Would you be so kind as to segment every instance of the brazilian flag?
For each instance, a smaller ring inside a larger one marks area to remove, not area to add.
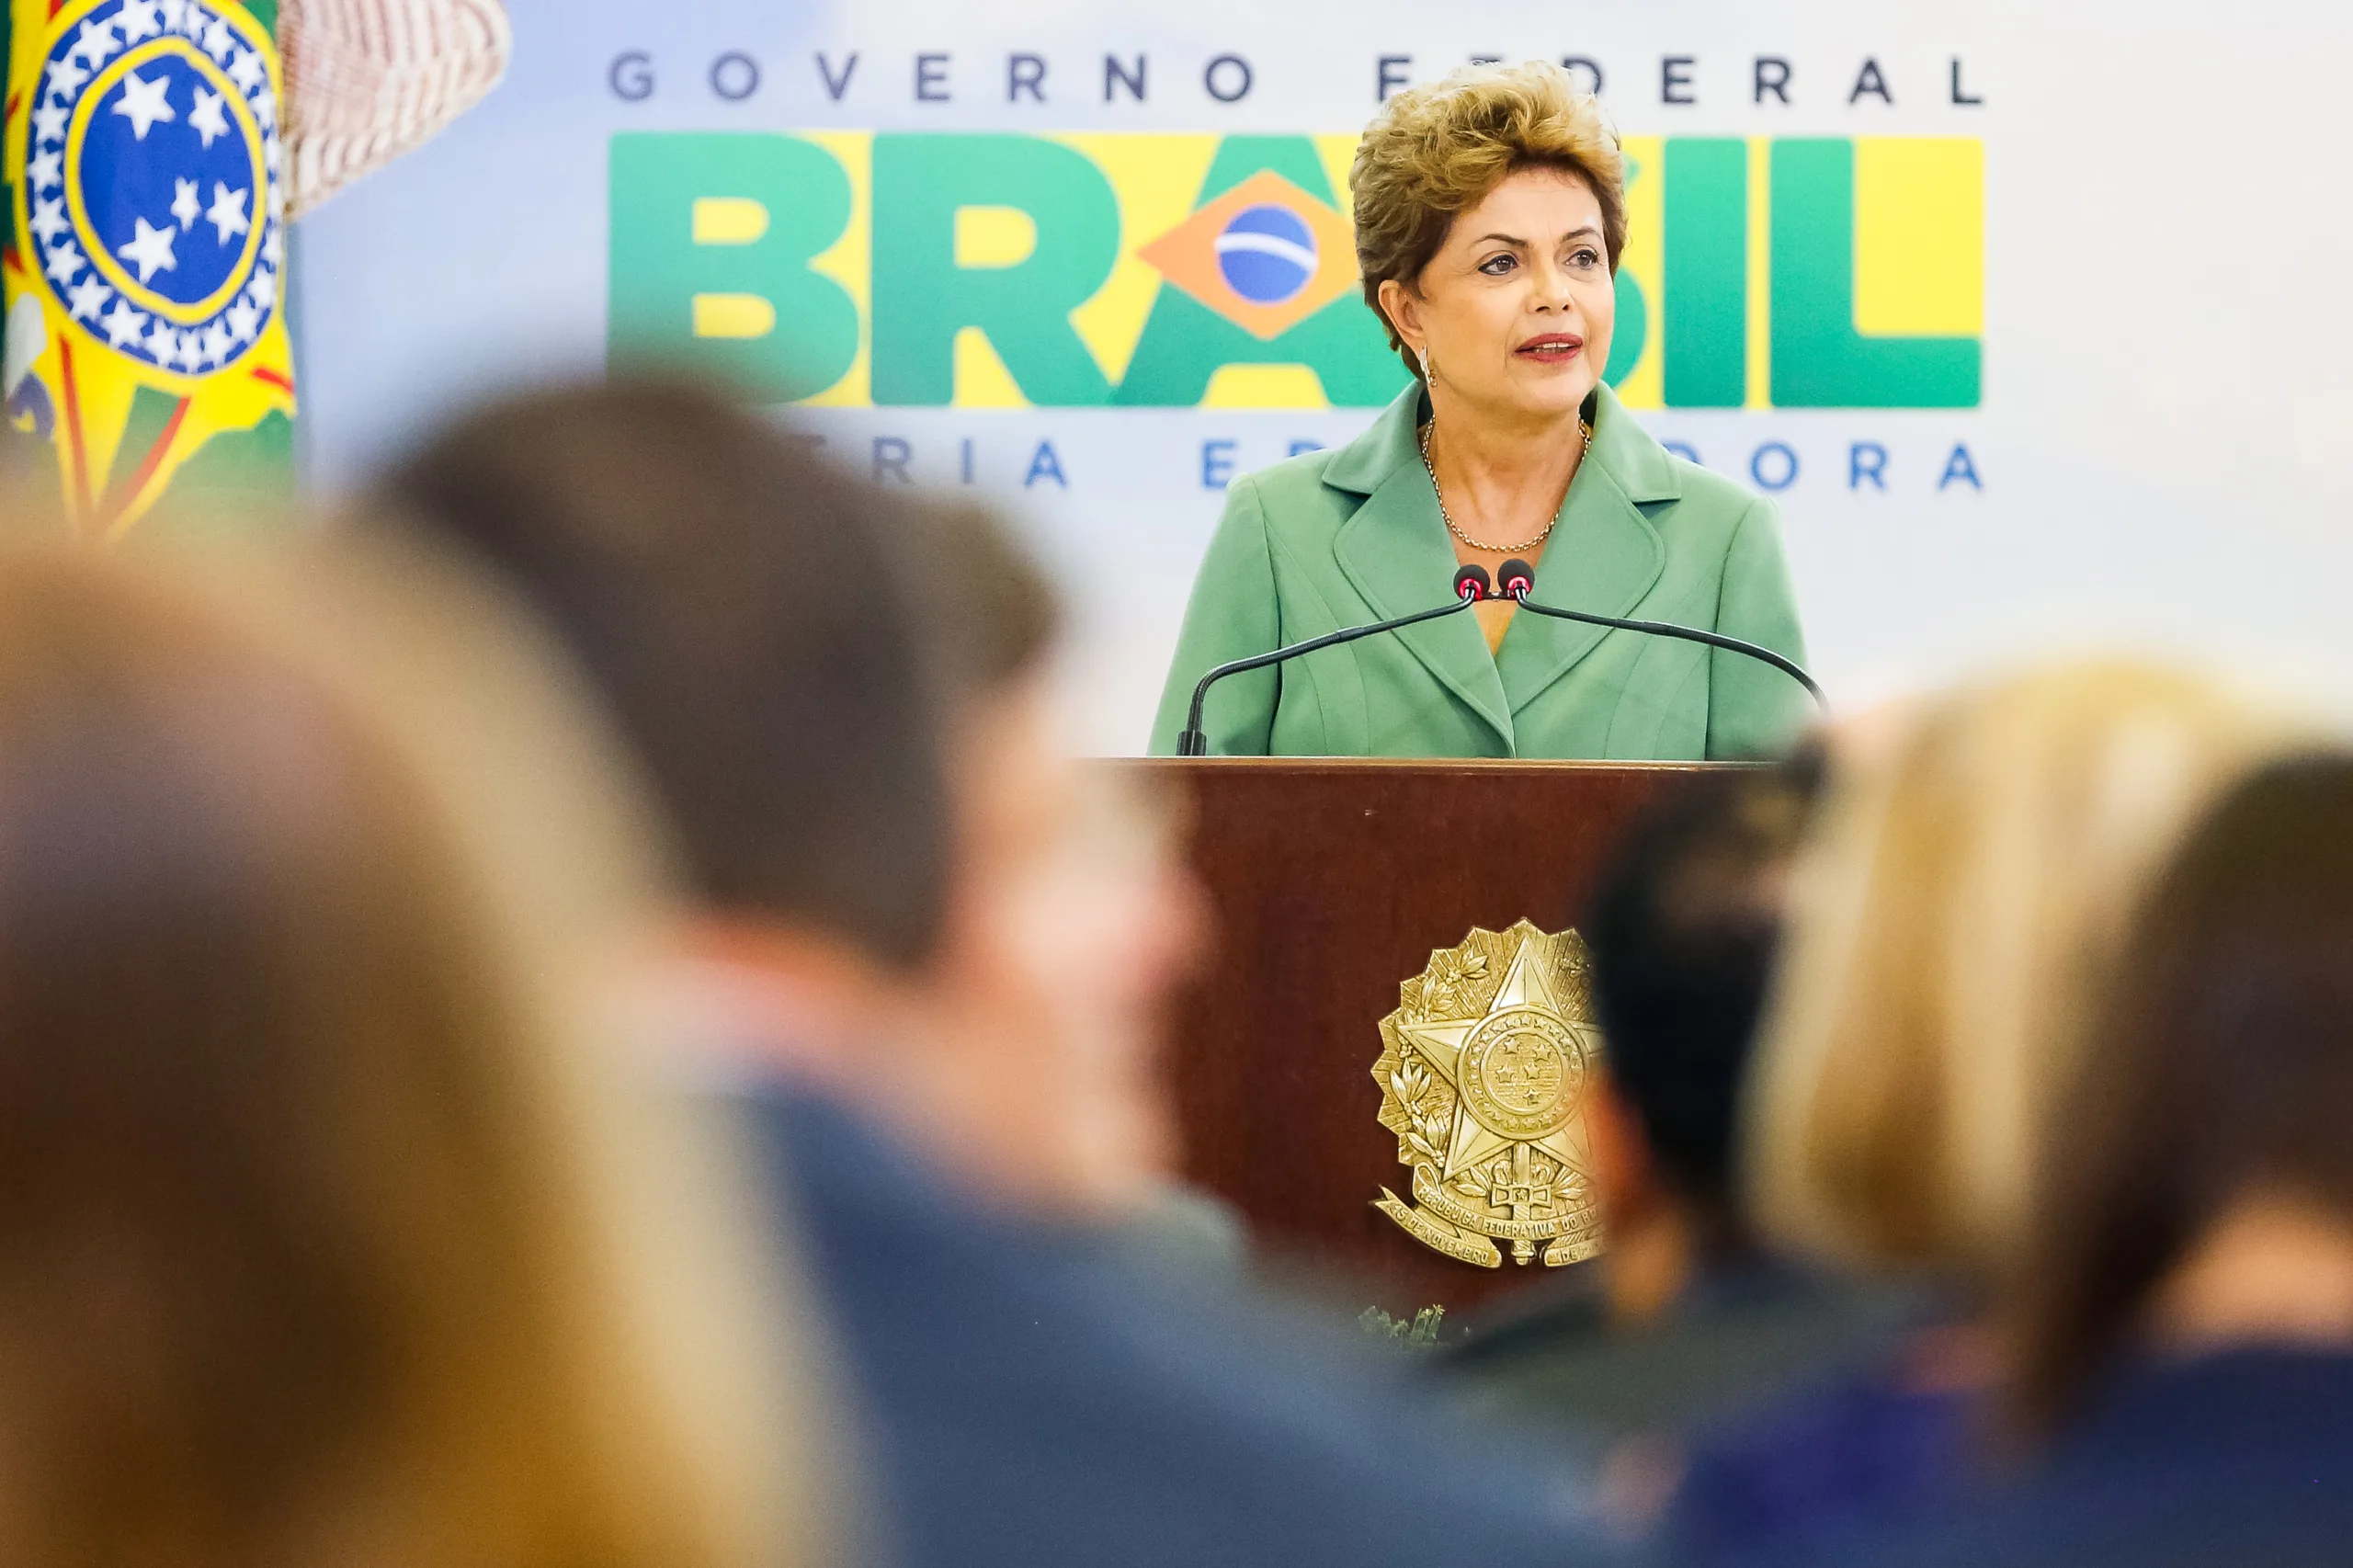
[[[290,477],[295,386],[286,306],[285,94],[272,0],[0,0],[0,46],[7,84],[0,156],[0,379],[7,426],[51,449],[63,506],[81,532],[119,534],[167,494],[284,492]]]

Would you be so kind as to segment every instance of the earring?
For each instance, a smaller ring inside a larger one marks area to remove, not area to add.
[[[1430,373],[1430,364],[1428,349],[1426,346],[1417,350],[1425,381],[1428,381]]]

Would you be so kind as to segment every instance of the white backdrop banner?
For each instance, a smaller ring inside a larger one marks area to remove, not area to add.
[[[2353,687],[2353,642],[2342,633],[2353,392],[2345,289],[2353,224],[2326,153],[2344,32],[2301,15],[2068,6],[1894,8],[1839,3],[1413,6],[1395,0],[1112,6],[1098,0],[779,6],[774,0],[511,0],[517,47],[509,82],[438,144],[325,207],[297,236],[313,464],[330,487],[351,483],[421,425],[513,381],[651,359],[718,368],[821,435],[838,460],[881,480],[987,494],[1030,530],[1074,593],[1069,709],[1082,745],[1121,753],[1142,745],[1196,562],[1234,474],[1357,433],[1404,382],[1357,286],[1346,175],[1358,131],[1385,95],[1473,59],[1554,59],[1597,88],[1626,139],[1631,225],[1607,377],[1663,442],[1778,499],[1817,666],[1837,702],[2053,638],[2150,640],[2263,665],[2340,694]]]

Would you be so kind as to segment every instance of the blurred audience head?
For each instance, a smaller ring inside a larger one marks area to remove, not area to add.
[[[2246,779],[2203,820],[2161,877],[2115,970],[2109,1005],[2053,1109],[2046,1189],[2018,1288],[2019,1402],[2030,1422],[2053,1420],[2143,1334],[2173,1353],[2251,1341],[2353,1347],[2353,757],[2334,754],[2280,761]]]
[[[925,574],[916,589],[948,699],[955,817],[953,869],[941,938],[928,979],[929,1028],[953,1040],[952,1058],[936,1068],[973,1132],[1002,1147],[986,1163],[1001,1172],[1029,1161],[1019,1150],[1059,1148],[1047,1197],[1093,1209],[1152,1199],[1176,1151],[1158,1078],[1165,1001],[1199,946],[1199,893],[1177,863],[1167,817],[1131,778],[1081,767],[1061,738],[1051,666],[1061,614],[1049,584],[995,517],[972,507],[930,511],[915,555]]]
[[[469,417],[398,466],[381,486],[381,506],[486,558],[548,619],[637,749],[684,846],[702,910],[699,949],[736,980],[789,977],[802,1023],[764,1028],[796,1070],[857,1099],[999,1195],[1058,1206],[1119,1204],[1154,1179],[1169,1155],[1165,1111],[1152,1079],[1157,1006],[1190,955],[1197,921],[1155,812],[1100,774],[1080,771],[1058,742],[1048,687],[1060,611],[1039,569],[986,512],[896,496],[839,477],[798,437],[699,390],[619,384],[528,395]],[[823,1017],[810,1016],[822,969],[832,990]]]
[[[1794,881],[1792,934],[1751,1097],[1750,1176],[1757,1218],[1774,1238],[1856,1266],[1920,1271],[1978,1283],[2013,1256],[2026,1220],[2039,1108],[2076,1056],[2133,902],[2182,831],[2222,790],[2284,742],[2286,725],[2230,690],[2188,673],[2124,661],[2056,666],[1931,698],[1834,745],[1828,791]]]
[[[1627,1223],[1665,1208],[1701,1248],[1737,1245],[1741,1233],[1733,1173],[1736,1115],[1781,929],[1789,870],[1820,775],[1818,753],[1777,767],[1706,775],[1683,785],[1636,822],[1605,870],[1581,926],[1593,958],[1593,1002],[1608,1047],[1606,1077],[1592,1102],[1598,1170],[1615,1248]]]
[[[694,1404],[676,1371],[696,1352],[699,1325],[660,1314],[675,1257],[635,1256],[616,1195],[636,1201],[676,1174],[638,1155],[535,989],[538,975],[422,764],[357,694],[217,598],[117,558],[59,550],[0,554],[0,1563],[735,1563],[776,1558],[757,1522],[768,1500],[735,1495],[695,1461],[707,1427],[756,1442],[757,1420]]]
[[[840,477],[793,437],[715,395],[679,385],[619,383],[529,393],[459,419],[393,470],[380,486],[385,506],[488,562],[544,619],[583,668],[642,762],[676,836],[693,892],[710,910],[786,921],[838,936],[881,964],[910,968],[931,956],[944,918],[949,829],[938,698],[920,648],[903,560],[917,528],[915,509]]]

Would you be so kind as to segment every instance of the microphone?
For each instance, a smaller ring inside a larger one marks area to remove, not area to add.
[[[1785,673],[1804,687],[1820,710],[1826,711],[1826,700],[1817,683],[1798,664],[1764,646],[1720,633],[1661,622],[1609,617],[1540,605],[1530,598],[1534,584],[1533,568],[1525,561],[1515,557],[1502,563],[1495,577],[1497,596],[1514,600],[1521,608],[1555,619],[1690,641],[1736,653],[1767,664]]]
[[[1475,563],[1461,565],[1453,578],[1454,600],[1437,608],[1370,624],[1338,631],[1264,653],[1232,661],[1213,667],[1198,683],[1191,699],[1187,725],[1178,738],[1177,756],[1188,757],[1206,756],[1208,741],[1202,725],[1205,699],[1213,684],[1228,676],[1272,665],[1312,652],[1459,613],[1492,596],[1488,572]]]

